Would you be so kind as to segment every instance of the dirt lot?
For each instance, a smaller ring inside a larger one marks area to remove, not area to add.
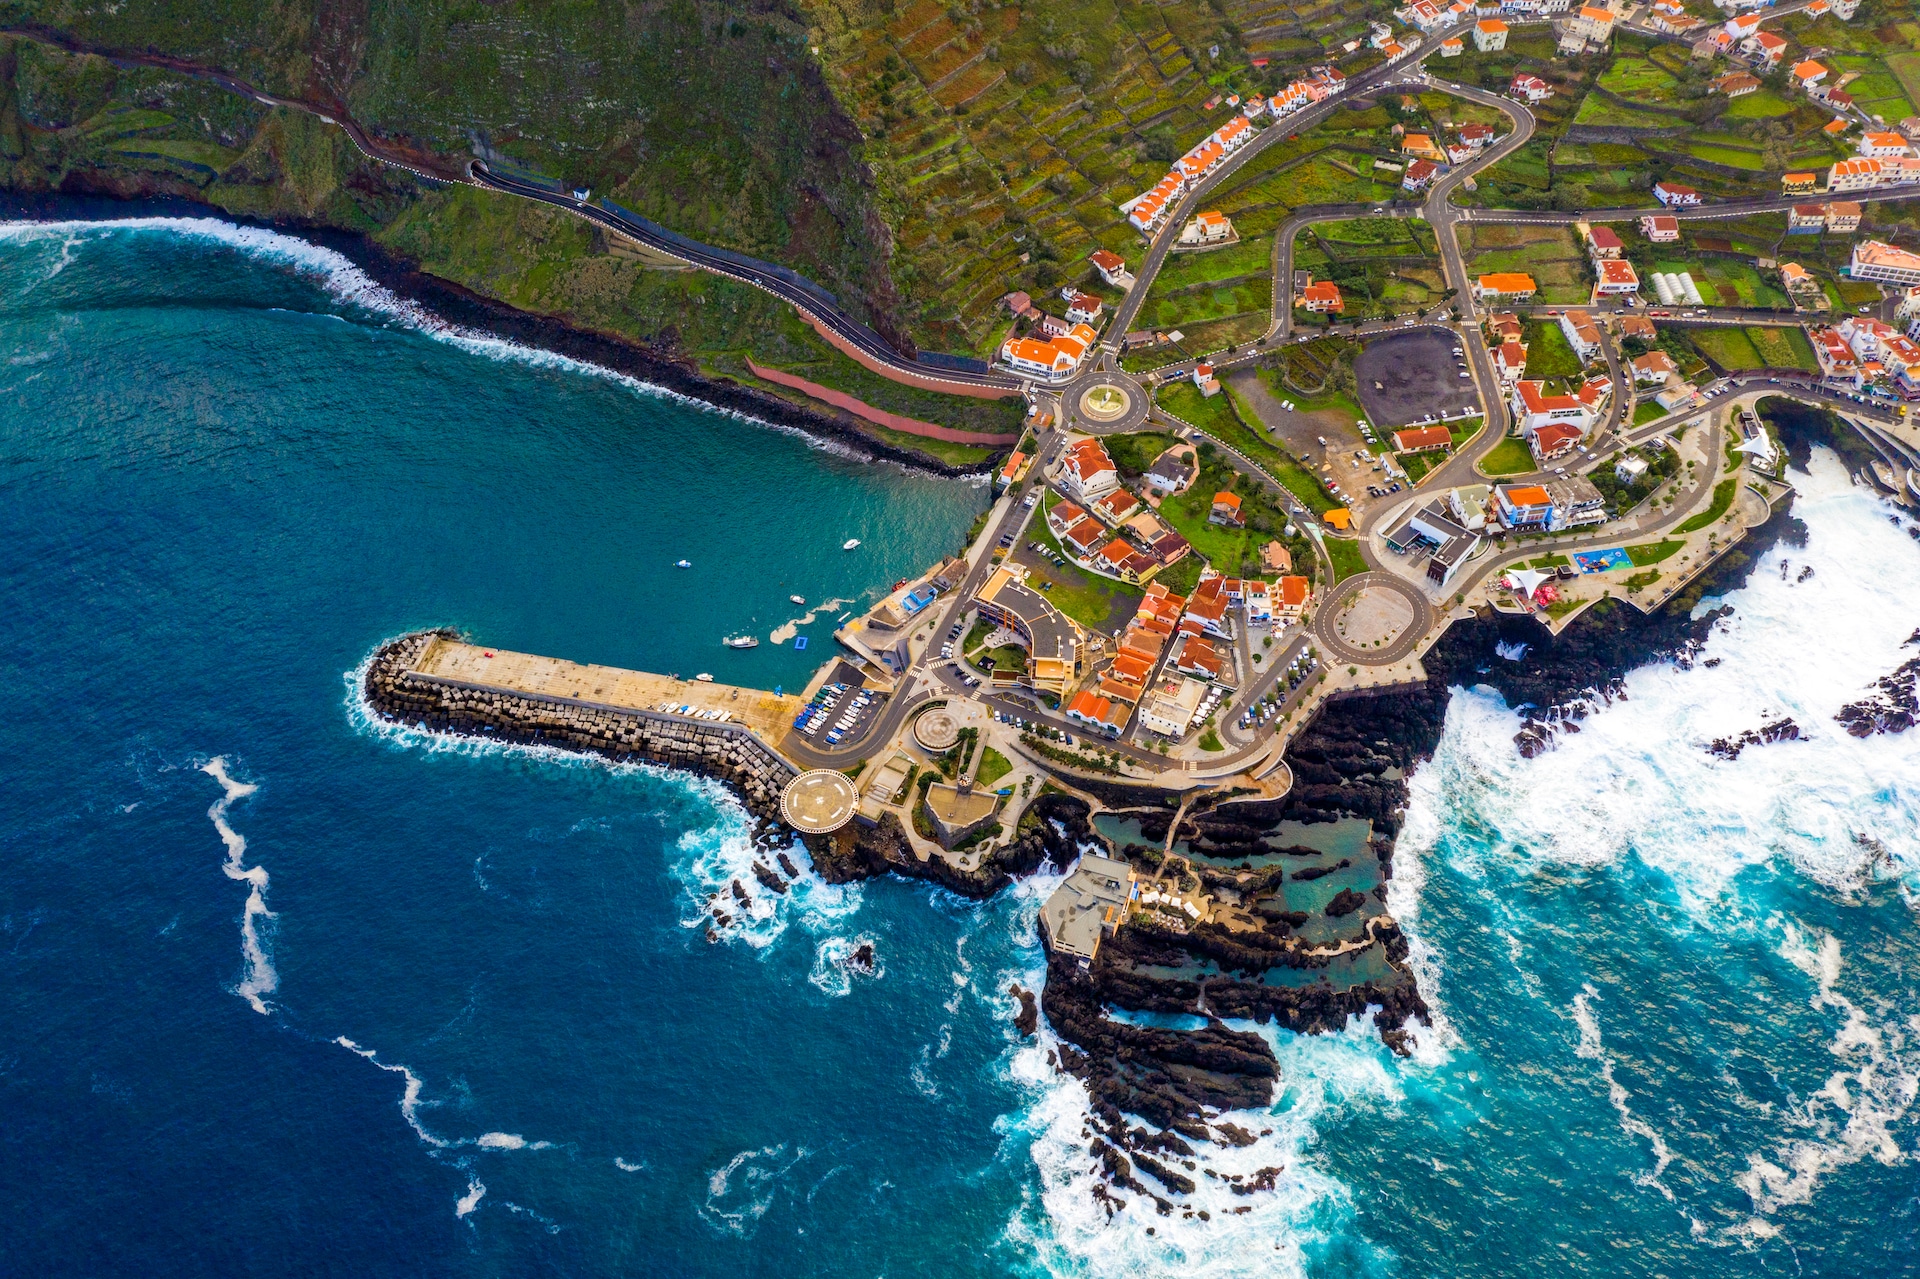
[[[1227,381],[1256,412],[1269,435],[1289,454],[1318,475],[1330,477],[1340,485],[1344,502],[1362,517],[1375,500],[1366,493],[1367,485],[1387,483],[1376,459],[1367,450],[1353,419],[1329,412],[1286,412],[1280,402],[1251,369],[1228,372]],[[1319,441],[1323,435],[1328,443],[1323,447]]]
[[[1458,377],[1467,367],[1451,353],[1459,341],[1449,330],[1418,328],[1369,341],[1355,361],[1354,373],[1358,396],[1375,426],[1401,427],[1430,414],[1438,416],[1479,407],[1472,379]]]

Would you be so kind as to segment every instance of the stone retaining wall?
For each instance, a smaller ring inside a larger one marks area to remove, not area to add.
[[[779,797],[798,772],[743,725],[695,722],[671,715],[609,707],[472,686],[420,675],[411,669],[432,639],[452,633],[429,631],[406,635],[384,646],[369,664],[363,689],[369,704],[384,719],[433,731],[597,754],[616,761],[646,762],[695,771],[728,784],[757,818],[781,824]]]

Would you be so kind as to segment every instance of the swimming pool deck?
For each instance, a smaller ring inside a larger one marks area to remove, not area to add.
[[[715,683],[676,679],[665,675],[509,651],[436,637],[411,668],[415,675],[468,688],[500,691],[574,705],[697,720],[700,712],[727,712],[729,722],[749,728],[768,748],[776,751],[805,703],[800,697]],[[660,710],[663,705],[690,706],[695,714],[684,716]]]

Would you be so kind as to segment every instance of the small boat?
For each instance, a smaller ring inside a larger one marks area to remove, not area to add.
[[[806,602],[805,598],[797,594],[790,595],[790,602],[797,606],[804,606]]]
[[[690,561],[685,559],[676,561],[675,567],[682,569],[690,569],[692,566]]]
[[[694,678],[696,682],[710,683],[714,682],[714,677],[709,673],[698,673]]]
[[[861,545],[860,539],[854,538],[849,538],[843,545],[843,550],[848,551],[852,551]]]
[[[759,643],[757,637],[748,635],[723,638],[723,644],[732,649],[751,649],[757,647]]]

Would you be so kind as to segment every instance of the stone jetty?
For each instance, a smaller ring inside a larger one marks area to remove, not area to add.
[[[434,731],[597,754],[613,760],[655,763],[701,773],[730,785],[755,817],[781,823],[780,795],[799,770],[765,743],[759,732],[790,721],[800,703],[796,698],[515,653],[468,644],[450,629],[407,634],[380,647],[368,665],[363,690],[370,708],[387,720]],[[689,712],[657,709],[669,703]],[[697,718],[726,713],[726,720]]]

